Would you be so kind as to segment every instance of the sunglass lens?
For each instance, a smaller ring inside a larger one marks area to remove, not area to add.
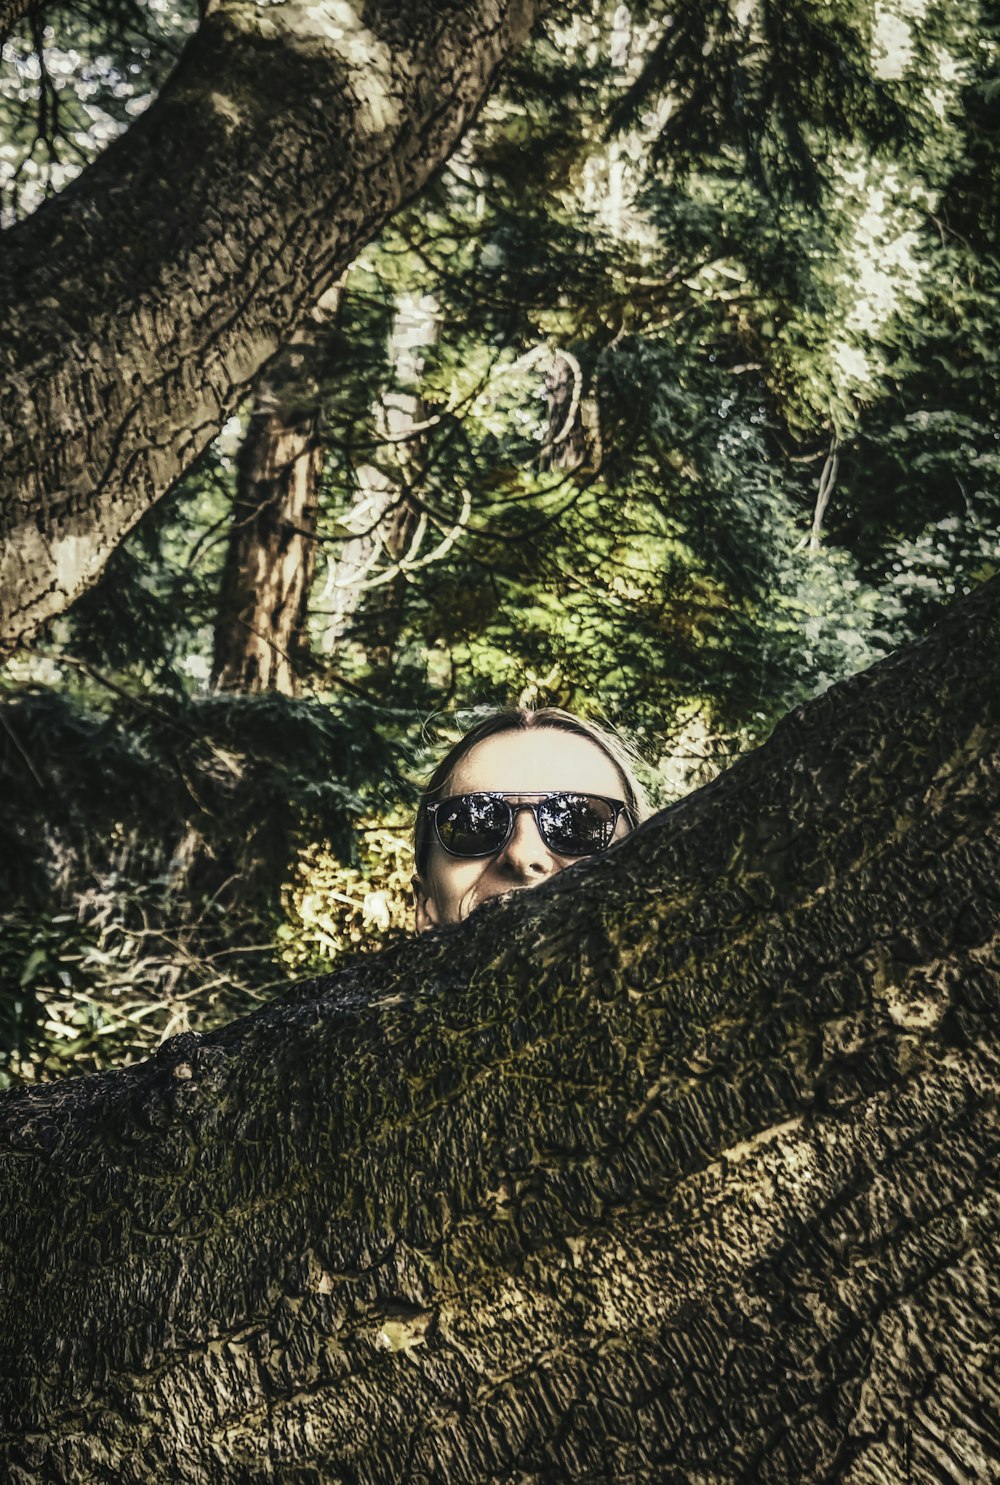
[[[615,826],[615,810],[608,802],[598,797],[579,794],[556,794],[542,802],[538,812],[539,824],[544,838],[551,849],[560,854],[575,856],[589,855],[605,849],[610,845]]]
[[[470,794],[457,797],[445,803],[436,813],[436,824],[439,837],[444,848],[455,855],[472,857],[487,855],[499,850],[508,834],[510,821],[510,808],[503,800],[487,794]]]

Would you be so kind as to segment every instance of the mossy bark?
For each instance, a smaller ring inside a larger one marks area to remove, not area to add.
[[[536,0],[285,0],[221,0],[208,13],[156,103],[68,189],[4,235],[0,277],[0,645],[27,638],[92,582],[120,538],[190,465],[235,409],[255,375],[390,214],[417,191],[451,151],[493,83],[498,67],[529,28]]]
[[[176,1039],[144,1065],[0,1099],[3,1162],[2,1476],[12,1481],[457,1482],[839,1482],[870,1485],[1000,1479],[1000,1196],[997,1189],[1000,985],[997,962],[999,585],[993,583],[956,608],[932,637],[790,715],[766,746],[601,858],[476,914],[467,924],[358,963],[213,1036]]]

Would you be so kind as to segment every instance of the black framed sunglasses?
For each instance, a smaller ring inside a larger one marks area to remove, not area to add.
[[[451,855],[470,858],[491,856],[502,850],[512,835],[517,814],[523,809],[530,809],[543,842],[554,854],[585,857],[609,848],[622,813],[631,826],[630,808],[622,801],[586,793],[564,791],[489,791],[457,795],[426,805],[426,814],[432,819],[439,844]]]

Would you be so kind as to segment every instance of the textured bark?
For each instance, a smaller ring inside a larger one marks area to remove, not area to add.
[[[306,626],[309,594],[315,566],[318,486],[323,460],[319,434],[319,388],[315,373],[325,356],[324,332],[335,313],[339,296],[333,291],[321,319],[308,321],[266,372],[256,389],[254,407],[238,459],[236,501],[223,575],[214,641],[212,684],[214,689],[246,692],[277,691],[287,695],[297,695],[299,663],[307,646]]]
[[[1000,985],[997,960],[1000,587],[995,583],[955,610],[933,637],[791,715],[764,748],[597,860],[475,915],[466,925],[357,964],[214,1036],[179,1038],[142,1066],[0,1099],[3,1158],[2,1477],[14,1481],[553,1482],[843,1482],[849,1485],[1000,1479],[1000,1196],[997,1189]]]
[[[284,0],[270,5],[225,0],[211,9],[156,104],[76,182],[5,236],[0,271],[0,461],[0,642],[28,636],[93,579],[117,542],[193,460],[231,413],[248,383],[388,215],[417,190],[457,143],[503,60],[529,27],[536,0]]]
[[[239,492],[228,549],[215,637],[212,685],[215,689],[245,692],[276,691],[290,696],[298,693],[296,658],[303,649],[308,596],[315,560],[317,483],[323,460],[313,413],[288,418],[277,412],[253,414],[239,458]]]

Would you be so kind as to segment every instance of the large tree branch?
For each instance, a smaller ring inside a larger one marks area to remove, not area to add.
[[[0,288],[4,334],[0,357],[0,538],[0,641],[24,637],[61,610],[95,577],[116,543],[192,461],[220,427],[254,374],[392,211],[419,188],[450,152],[489,88],[499,64],[528,29],[536,0],[294,0],[266,5],[227,0],[208,15],[155,105],[70,188],[3,237]]]
[[[936,1482],[1000,1477],[1000,1198],[997,1191],[1000,983],[997,959],[999,585],[958,607],[933,637],[791,715],[766,747],[596,861],[442,934],[352,967],[219,1034],[171,1041],[149,1065],[0,1099],[4,1161],[1,1457],[11,1480],[466,1482]]]

